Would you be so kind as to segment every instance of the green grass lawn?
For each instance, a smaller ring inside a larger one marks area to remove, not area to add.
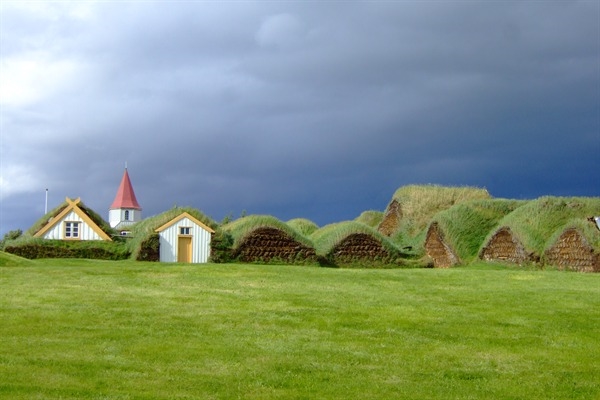
[[[437,269],[368,270],[286,266],[233,265],[179,265],[81,260],[44,260],[29,264],[0,266],[0,399],[600,399],[600,275],[555,271],[520,270],[483,265],[443,270]]]

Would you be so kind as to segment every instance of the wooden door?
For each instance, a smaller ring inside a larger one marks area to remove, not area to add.
[[[192,259],[192,236],[178,236],[178,250],[177,261],[184,263],[191,263]]]

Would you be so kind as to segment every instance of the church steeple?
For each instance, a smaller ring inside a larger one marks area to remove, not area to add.
[[[136,198],[129,176],[127,168],[126,167],[119,187],[116,195],[110,209],[126,208],[130,208],[134,209],[141,210],[141,208]]]
[[[109,210],[109,223],[111,227],[118,229],[123,229],[125,227],[141,220],[141,208],[136,198],[130,178],[126,167],[120,184],[113,202]]]

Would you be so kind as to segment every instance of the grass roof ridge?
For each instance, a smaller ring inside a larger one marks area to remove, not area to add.
[[[306,218],[294,218],[287,221],[285,223],[303,235],[307,237],[320,227],[314,222]]]
[[[182,213],[186,212],[213,229],[217,228],[217,223],[201,211],[195,208],[187,206],[176,206],[163,212],[146,218],[132,225],[131,226],[131,231],[133,235],[146,232],[154,232],[154,230],[168,222]]]
[[[466,185],[458,186],[431,184],[410,184],[399,187],[393,194],[392,199],[396,199],[400,200],[414,197],[415,193],[428,192],[445,192],[452,193],[455,195],[463,195],[471,193],[476,193],[483,198],[492,198],[486,188]],[[470,198],[473,196],[467,196]]]
[[[383,219],[384,215],[384,211],[374,210],[364,210],[359,216],[355,218],[355,221],[363,223],[376,229]]]

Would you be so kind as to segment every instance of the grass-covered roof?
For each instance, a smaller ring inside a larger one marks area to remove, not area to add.
[[[183,213],[186,212],[206,225],[215,230],[218,226],[216,222],[197,209],[190,207],[186,207],[176,206],[164,212],[147,218],[131,226],[131,232],[134,236],[145,233],[154,233],[154,230],[158,228]]]
[[[507,215],[499,221],[497,227],[484,239],[483,246],[488,242],[498,229],[507,226],[528,251],[541,255],[549,242],[563,231],[567,223],[575,224],[575,220],[594,226],[586,219],[591,216],[600,214],[600,197],[563,197],[545,196],[528,202]],[[585,227],[585,231],[592,231]]]
[[[552,234],[547,241],[545,247],[546,250],[553,246],[561,235],[568,229],[575,229],[584,237],[587,242],[596,252],[600,252],[600,231],[594,223],[589,221],[586,219],[580,217],[578,218],[573,218],[569,220]]]
[[[398,249],[390,239],[380,233],[375,229],[365,224],[355,221],[346,221],[327,225],[314,232],[311,237],[318,255],[325,256],[329,254],[331,250],[349,236],[355,234],[365,234],[377,239],[390,254],[399,254]]]
[[[34,235],[50,222],[55,217],[60,214],[63,210],[69,206],[69,204],[66,200],[58,206],[48,212],[36,221],[23,235],[26,238]],[[80,200],[77,205],[100,229],[110,236],[116,235],[117,232],[97,213],[86,205]]]
[[[426,227],[433,216],[437,213],[452,206],[466,201],[482,199],[490,199],[491,197],[486,189],[466,186],[456,187],[451,187],[435,185],[409,185],[400,188],[394,193],[393,197],[401,206],[403,220],[407,222],[406,229],[408,234],[412,233],[415,234]]]
[[[453,250],[463,263],[468,263],[477,257],[478,251],[490,231],[497,226],[498,222],[505,216],[526,203],[526,201],[520,200],[496,199],[481,199],[462,202],[436,214],[432,219],[432,223],[437,223],[439,228],[443,231],[445,241]]]
[[[397,202],[400,206],[401,217],[399,225],[391,239],[401,247],[410,246],[414,248],[416,252],[421,252],[427,228],[434,215],[455,205],[466,201],[490,199],[490,195],[486,189],[466,186],[453,187],[434,185],[407,185],[396,190],[390,203]]]
[[[231,235],[234,241],[233,247],[234,249],[240,245],[248,235],[252,234],[253,231],[259,228],[273,228],[281,231],[285,233],[293,239],[304,245],[312,248],[313,244],[311,240],[292,227],[288,224],[283,222],[275,217],[268,215],[250,215],[240,218],[222,226],[223,230]]]

